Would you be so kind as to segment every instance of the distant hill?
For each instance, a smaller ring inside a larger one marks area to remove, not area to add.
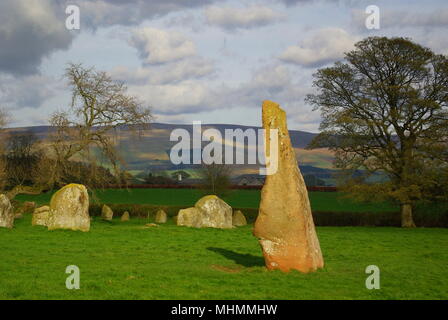
[[[292,143],[294,148],[306,148],[311,141],[317,134],[303,131],[289,130]],[[224,129],[242,129],[243,131],[247,129],[255,129],[253,130],[261,129],[261,127],[249,126],[238,125],[226,124],[203,124],[202,127],[205,128],[213,128],[218,129],[224,136]],[[177,128],[182,128],[188,130],[191,134],[192,130],[192,125],[180,125],[172,124],[154,123],[150,126],[155,129],[159,129],[166,130],[170,132]]]
[[[136,135],[126,128],[121,128],[114,133],[121,155],[124,159],[128,170],[138,178],[142,178],[150,171],[156,174],[160,174],[169,175],[170,173],[180,169],[189,171],[191,175],[192,179],[198,178],[198,166],[190,165],[173,165],[169,159],[169,153],[173,145],[178,142],[170,142],[170,135],[173,130],[179,128],[185,129],[192,135],[192,125],[179,124],[152,123],[149,130],[145,130]],[[306,147],[317,134],[302,131],[290,130],[291,141],[303,173],[304,174],[312,174],[325,180],[328,184],[332,185],[332,175],[335,170],[332,170],[333,154],[327,149],[305,150]],[[6,131],[12,134],[29,131],[34,133],[39,139],[46,140],[52,128],[48,126],[36,126],[34,127],[19,128],[7,129]],[[225,129],[261,129],[257,127],[226,124],[203,124],[202,129],[214,128],[220,131],[223,136]],[[260,165],[235,165],[232,172],[234,176],[245,174],[257,174]]]

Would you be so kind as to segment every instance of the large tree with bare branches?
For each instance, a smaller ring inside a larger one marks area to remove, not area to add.
[[[231,167],[225,164],[212,163],[208,164],[204,164],[201,166],[200,173],[202,179],[201,188],[205,194],[211,194],[223,197],[227,196],[231,190]]]
[[[54,113],[49,121],[54,128],[51,146],[56,160],[50,179],[52,183],[57,182],[63,174],[69,160],[78,159],[90,162],[92,168],[100,161],[107,161],[114,171],[117,177],[120,176],[120,158],[117,152],[113,134],[115,129],[124,128],[132,130],[146,128],[152,119],[150,108],[143,105],[138,99],[127,92],[127,88],[123,82],[113,80],[107,73],[90,68],[86,68],[80,64],[70,64],[66,70],[66,77],[72,90],[72,97],[70,106],[67,110]]]
[[[349,171],[362,170],[366,176],[380,171],[388,176],[388,182],[365,185],[359,176],[348,175],[347,188],[357,194],[371,199],[392,198],[401,204],[402,227],[414,227],[412,209],[417,201],[433,196],[438,189],[447,190],[442,181],[447,174],[448,100],[448,57],[434,53],[429,49],[404,38],[371,37],[357,43],[355,50],[346,54],[344,62],[337,62],[334,66],[321,69],[315,74],[314,84],[318,92],[308,96],[307,100],[322,112],[321,133],[312,143],[312,147],[328,146],[336,152],[336,166]]]

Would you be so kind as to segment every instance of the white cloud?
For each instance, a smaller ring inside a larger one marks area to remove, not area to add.
[[[202,83],[199,83],[195,81],[185,81],[179,84],[159,85],[130,86],[130,92],[136,95],[153,107],[155,113],[160,114],[194,113],[208,109],[212,103],[212,90]]]
[[[79,5],[83,16],[83,20],[87,23],[88,27],[95,29],[101,26],[106,25],[118,24],[127,25],[137,25],[142,19],[142,18],[138,11],[139,7],[135,3],[133,7],[124,5],[126,3],[116,3],[100,0],[98,1],[77,1],[77,5]]]
[[[192,56],[196,54],[196,49],[194,43],[179,32],[173,31],[169,31],[148,27],[134,30],[133,36],[130,42],[132,46],[136,47],[144,63],[151,64],[160,64],[178,60],[187,57]]]
[[[305,104],[304,99],[306,95],[312,92],[310,74],[300,74],[296,73],[285,65],[277,64],[271,64],[255,70],[254,70],[250,79],[238,86],[233,88],[226,87],[219,90],[215,96],[214,105],[214,109],[234,107],[236,112],[242,108],[248,108],[252,110],[254,115],[260,109],[263,100],[270,100],[278,102],[287,113],[290,124],[295,125],[297,129],[311,128],[314,130],[319,126],[320,117],[319,112],[313,111],[311,107]]]
[[[290,68],[284,65],[271,64],[263,67],[254,71],[251,79],[236,90],[237,101],[245,101],[244,106],[253,107],[259,107],[261,101],[266,100],[266,99],[276,101],[285,107],[295,107],[302,104],[306,94],[310,92],[310,88],[306,84],[300,83],[300,79],[296,75],[292,74]]]
[[[124,67],[116,67],[111,71],[111,75],[115,78],[125,81],[128,83],[138,85],[146,84],[159,85],[176,83],[190,79],[197,79],[208,76],[215,71],[214,64],[210,61],[201,57],[193,57],[167,64],[156,66],[145,66],[135,69],[131,69]]]
[[[282,65],[278,65],[274,66],[268,66],[263,68],[259,70],[254,74],[251,82],[254,87],[261,88],[279,89],[283,88],[291,82],[291,75],[288,68]]]
[[[312,81],[301,82],[302,79],[293,75],[285,65],[274,64],[255,70],[250,79],[234,87],[230,87],[226,85],[218,85],[196,80],[187,80],[176,83],[162,84],[143,83],[130,85],[130,92],[152,106],[155,114],[170,116],[181,114],[192,114],[202,112],[210,112],[214,110],[227,110],[234,112],[241,108],[259,108],[263,100],[270,99],[278,102],[286,109],[301,113],[312,113],[311,109],[304,105],[304,97],[312,90],[308,84]],[[234,111],[229,110],[235,107]]]
[[[205,16],[208,23],[228,30],[233,30],[242,28],[246,29],[264,26],[278,21],[284,16],[268,7],[260,6],[254,6],[243,8],[236,8],[212,6],[205,9]]]
[[[195,11],[187,11],[179,14],[172,15],[166,19],[163,20],[163,25],[168,28],[179,28],[183,30],[189,29],[196,33],[206,30],[207,27],[202,18],[202,15]]]
[[[135,69],[130,69],[126,67],[117,67],[111,70],[112,76],[117,79],[126,81],[129,85],[129,91],[137,96],[143,101],[152,106],[155,114],[162,115],[188,114],[213,108],[213,91],[207,82],[201,82],[202,78],[209,77],[214,74],[215,70],[214,62],[201,56],[197,55],[194,43],[179,32],[151,28],[135,29],[130,43],[139,50],[143,65]]]
[[[343,58],[345,52],[352,50],[358,38],[349,34],[345,30],[338,28],[325,28],[316,31],[310,36],[297,45],[288,47],[279,57],[281,61],[301,65],[307,67],[318,67],[334,61]]]
[[[17,79],[10,75],[2,74],[4,75],[0,75],[0,104],[6,106],[11,109],[34,108],[39,108],[48,99],[52,97],[56,94],[56,87],[58,83],[54,78],[41,75],[34,75],[24,76]]]

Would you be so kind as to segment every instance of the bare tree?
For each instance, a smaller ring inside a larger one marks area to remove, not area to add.
[[[5,148],[4,143],[3,143],[5,139],[1,138],[3,139],[0,139],[0,191],[4,189],[6,182],[6,172],[5,153]],[[3,109],[0,108],[0,133],[3,137],[4,136],[4,132],[3,131],[8,121],[8,116],[7,112]]]
[[[29,132],[15,134],[13,133],[2,133],[3,137],[0,147],[0,189],[8,189],[6,196],[12,199],[19,194],[28,194],[35,195],[41,193],[44,188],[39,182],[39,176],[48,176],[48,170],[41,170],[40,164],[46,162],[47,158],[44,157],[40,143],[35,135]]]
[[[121,127],[125,127],[129,129],[139,129],[147,127],[152,120],[150,108],[144,106],[134,96],[127,94],[127,88],[123,82],[114,81],[106,72],[97,71],[93,68],[85,68],[80,64],[70,64],[66,70],[66,76],[72,89],[72,98],[70,108],[66,111],[54,113],[49,122],[55,129],[52,135],[52,150],[56,160],[49,179],[52,184],[57,183],[67,168],[67,163],[74,158],[81,159],[95,165],[102,161],[108,162],[116,176],[120,177],[120,166],[121,160],[115,146],[114,135],[115,130]]]
[[[2,138],[0,141],[0,190],[5,190],[7,183],[8,178],[7,171],[7,160],[6,155],[7,149],[5,143],[7,140],[8,134],[4,132],[6,126],[11,120],[9,113],[4,109],[0,109],[0,134]],[[6,193],[6,196],[12,200],[18,193],[34,194],[36,193],[34,189],[27,186],[16,186],[11,190]]]
[[[206,194],[213,194],[221,197],[225,196],[230,192],[231,182],[231,169],[229,165],[212,163],[210,164],[203,164],[201,169],[202,183],[202,188]]]
[[[29,132],[11,133],[7,141],[6,152],[6,173],[8,184],[15,186],[32,185],[34,184],[35,171],[42,155],[38,147],[38,140],[36,136],[33,132],[27,131]]]

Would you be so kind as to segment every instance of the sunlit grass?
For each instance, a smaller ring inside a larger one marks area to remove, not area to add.
[[[32,227],[29,215],[17,221],[13,230],[0,228],[1,257],[0,262],[0,299],[430,299],[448,299],[448,229],[422,229],[408,230],[395,228],[333,227],[319,227],[318,233],[325,260],[325,268],[313,274],[270,272],[266,270],[258,242],[251,234],[251,226],[231,230],[197,229],[176,226],[171,223],[151,228],[144,228],[145,220],[135,219],[123,224],[117,219],[110,223],[95,219],[90,232],[86,233],[67,231],[48,231],[42,227]],[[365,268],[373,263],[381,269],[381,290],[367,290],[364,284],[366,279]],[[81,271],[81,290],[68,290],[65,286],[65,268],[69,265],[77,265]]]

